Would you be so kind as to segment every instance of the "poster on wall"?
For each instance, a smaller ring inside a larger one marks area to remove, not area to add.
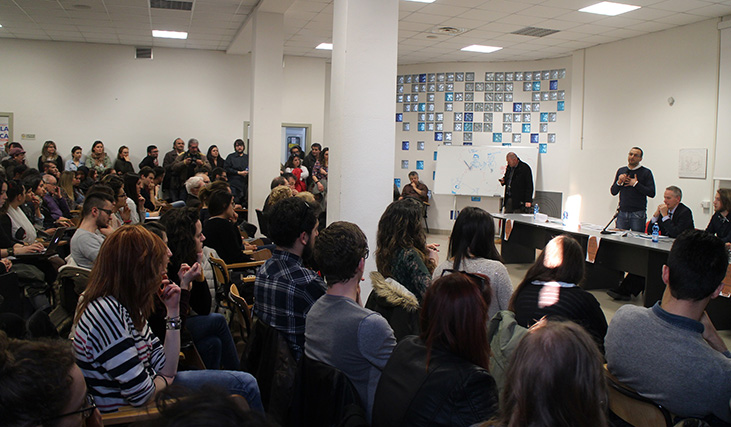
[[[0,112],[0,144],[4,145],[12,141],[12,130],[13,114]]]
[[[696,148],[692,149],[679,149],[679,165],[678,174],[679,178],[705,179],[707,172],[707,149],[703,148]]]

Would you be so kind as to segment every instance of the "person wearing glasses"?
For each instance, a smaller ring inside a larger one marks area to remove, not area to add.
[[[485,326],[491,295],[489,283],[484,277],[462,272],[458,272],[440,277],[429,286],[423,299],[420,319],[421,335],[407,337],[399,342],[382,372],[375,396],[372,425],[385,426],[468,426],[489,419],[498,410],[498,394],[495,381],[488,371],[490,347]]]
[[[113,211],[115,199],[110,194],[100,191],[96,191],[87,194],[81,213],[82,219],[70,242],[71,256],[78,266],[89,269],[92,268],[96,259],[101,246],[105,238],[105,230],[111,231],[110,222],[113,215]]]
[[[180,345],[180,334],[183,324],[180,305],[181,288],[187,287],[202,271],[199,263],[181,265],[177,273],[181,283],[180,287],[167,277],[167,267],[171,253],[161,238],[140,226],[123,226],[110,235],[102,246],[90,275],[83,299],[79,304],[74,320],[74,347],[77,363],[101,412],[111,412],[128,405],[139,407],[154,401],[155,396],[171,384],[195,391],[214,384],[245,398],[252,409],[263,412],[263,407],[257,382],[250,374],[238,371],[204,370],[178,372]],[[154,308],[155,299],[159,299],[166,308],[164,345],[152,331],[147,321]]]
[[[3,426],[11,427],[32,426],[50,426],[67,427],[84,425],[88,427],[99,427],[103,425],[100,413],[97,408],[93,397],[88,393],[85,381],[81,371],[75,362],[75,358],[70,343],[60,340],[48,340],[30,341],[10,339],[0,330],[0,418]]]
[[[570,320],[584,327],[593,337],[602,353],[604,352],[604,340],[607,330],[607,322],[599,303],[593,295],[580,287],[584,274],[584,253],[579,243],[568,235],[560,235],[551,240],[528,271],[522,281],[515,290],[508,309],[515,313],[515,318],[518,325],[528,328],[544,317]]]
[[[127,204],[127,195],[125,191],[124,182],[120,177],[115,174],[110,174],[102,179],[102,183],[111,188],[112,192],[115,197],[115,201],[113,211],[115,215],[113,217],[110,223],[112,230],[115,230],[125,224],[132,224],[132,213]]]
[[[320,232],[314,248],[315,260],[327,283],[327,293],[316,301],[307,315],[305,333],[305,353],[306,357],[334,367],[342,371],[354,385],[366,410],[366,418],[370,420],[374,396],[381,373],[396,344],[394,334],[388,323],[380,314],[362,307],[360,283],[365,267],[365,261],[368,256],[368,246],[366,236],[357,225],[346,222],[335,222]]]

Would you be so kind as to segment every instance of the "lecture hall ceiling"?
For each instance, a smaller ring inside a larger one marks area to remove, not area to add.
[[[576,50],[731,14],[731,0],[617,0],[642,7],[622,15],[611,17],[578,12],[580,8],[593,4],[599,0],[438,0],[430,4],[403,1],[399,2],[399,64],[470,61],[509,61],[532,60],[565,56]],[[242,49],[235,48],[237,39],[243,37],[241,29],[258,3],[289,6],[284,14],[285,34],[284,53],[288,55],[330,58],[331,52],[314,49],[320,42],[332,42],[333,0],[203,0],[183,1],[151,0],[0,0],[0,37],[7,38],[116,44],[144,47],[166,47],[228,51],[233,54]],[[155,39],[150,34],[153,29],[188,31],[188,40]],[[488,55],[459,51],[463,47],[473,44],[501,46],[502,50]],[[544,37],[511,34],[528,26],[559,31]],[[150,4],[178,7],[190,3],[189,10],[161,9]],[[440,29],[446,27],[459,30],[457,35],[443,34]]]

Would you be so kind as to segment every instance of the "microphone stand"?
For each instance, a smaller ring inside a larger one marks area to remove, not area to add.
[[[607,230],[607,229],[617,217],[619,213],[619,207],[618,205],[616,212],[604,228],[600,233],[600,234],[605,235],[612,234],[612,232],[608,231]]]

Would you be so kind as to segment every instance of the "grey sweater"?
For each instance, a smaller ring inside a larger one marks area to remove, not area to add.
[[[394,335],[386,320],[379,314],[362,307],[350,298],[326,294],[317,300],[307,315],[305,333],[305,356],[335,367],[344,372],[356,388],[364,405],[368,419],[370,420],[374,395],[382,370],[385,366],[396,344]]]
[[[671,314],[661,308],[659,303],[651,308],[624,305],[616,313],[609,326],[605,341],[606,358],[609,371],[625,384],[633,388],[642,395],[664,406],[674,414],[682,416],[702,418],[711,414],[727,422],[731,422],[729,403],[731,396],[731,360],[728,353],[721,353],[712,348],[702,337],[704,328],[701,323],[692,319]]]

